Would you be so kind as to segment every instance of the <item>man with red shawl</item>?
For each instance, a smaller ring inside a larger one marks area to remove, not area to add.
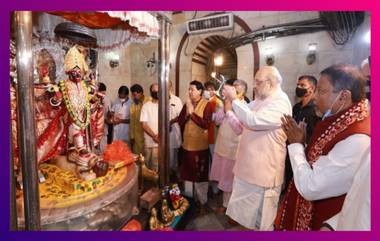
[[[352,184],[355,173],[370,148],[370,118],[362,80],[363,76],[357,68],[347,65],[334,65],[323,70],[317,87],[315,101],[318,109],[323,115],[322,121],[317,124],[314,130],[308,146],[304,149],[305,127],[302,123],[298,125],[290,116],[283,116],[282,121],[282,127],[288,138],[289,143],[288,150],[294,175],[294,179],[290,183],[288,189],[278,211],[275,223],[276,230],[295,230],[299,231],[312,230],[320,230],[323,222],[340,212],[346,195]]]

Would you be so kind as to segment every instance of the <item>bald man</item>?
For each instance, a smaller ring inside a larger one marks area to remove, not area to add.
[[[292,107],[287,94],[283,92],[281,88],[282,78],[279,72],[275,67],[270,66],[266,66],[259,69],[255,77],[254,83],[255,89],[255,100],[246,105],[239,101],[236,96],[236,91],[231,87],[226,85],[223,91],[226,98],[232,101],[231,111],[234,111],[237,117],[244,126],[236,156],[236,163],[233,170],[235,176],[232,190],[232,194],[228,205],[226,214],[231,218],[246,228],[260,230],[273,230],[273,225],[277,210],[278,203],[282,185],[284,180],[284,171],[286,152],[286,136],[281,127],[281,118],[284,114],[292,115]]]

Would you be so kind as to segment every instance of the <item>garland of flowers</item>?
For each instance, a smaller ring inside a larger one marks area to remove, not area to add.
[[[72,104],[68,96],[67,90],[66,88],[65,81],[61,80],[59,83],[59,86],[62,93],[65,104],[70,116],[76,125],[77,125],[83,129],[87,127],[89,125],[90,121],[90,97],[88,94],[88,89],[85,83],[85,81],[81,81],[81,83],[84,89],[87,90],[86,101],[86,118],[84,122],[83,122],[78,118],[78,114],[74,113]]]

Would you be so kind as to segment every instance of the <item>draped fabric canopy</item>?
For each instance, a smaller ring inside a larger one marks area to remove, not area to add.
[[[126,47],[129,43],[143,43],[147,42],[152,38],[157,38],[159,35],[159,25],[155,16],[148,12],[144,11],[117,11],[97,12],[93,11],[87,12],[71,12],[55,11],[49,13],[63,18],[72,22],[74,22],[89,28],[93,29],[97,38],[97,45],[98,50],[108,50]]]
[[[139,32],[143,32],[147,33],[148,36],[154,37],[158,37],[159,35],[159,25],[157,20],[156,17],[149,13],[144,11],[107,11],[109,12],[104,12],[106,13],[111,17],[120,19],[123,21],[128,22],[130,26],[137,28]]]
[[[56,11],[54,12],[48,12],[51,14],[57,15],[71,21],[93,29],[117,29],[128,30],[133,33],[139,33],[139,35],[146,35],[152,37],[158,37],[159,33],[159,27],[157,19],[152,15],[148,12],[144,11],[118,11],[96,12],[68,12]]]

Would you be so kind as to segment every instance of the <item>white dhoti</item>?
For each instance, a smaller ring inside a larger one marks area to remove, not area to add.
[[[206,204],[208,199],[207,198],[208,188],[209,182],[196,182],[184,181],[185,191],[184,189],[184,194],[187,196],[192,197],[196,200],[200,202],[200,204],[204,205]]]
[[[273,226],[277,211],[278,204],[281,191],[281,185],[273,188],[266,188],[251,184],[244,181],[235,176],[233,184],[233,188],[231,197],[229,201],[226,213],[229,216],[234,220],[246,228],[260,230],[273,230]]]
[[[178,169],[178,148],[170,148],[169,151],[170,157],[169,161],[169,165],[171,170],[176,172],[176,176],[177,175]]]
[[[229,201],[231,197],[232,192],[223,192],[223,207],[227,208]]]

